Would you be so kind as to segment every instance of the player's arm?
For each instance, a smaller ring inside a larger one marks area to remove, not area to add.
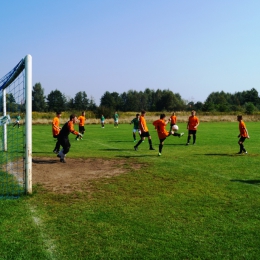
[[[70,121],[68,124],[69,131],[73,134],[76,135],[81,135],[79,132],[74,129],[74,126],[72,122]]]
[[[196,128],[199,126],[199,122],[198,118],[196,122],[197,124],[193,127]]]

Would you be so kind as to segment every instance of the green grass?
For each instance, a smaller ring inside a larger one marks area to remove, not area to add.
[[[33,186],[33,195],[14,200],[0,200],[1,207],[0,216],[0,259],[258,259],[260,252],[260,202],[259,149],[260,145],[258,123],[254,122],[246,123],[251,138],[244,142],[249,155],[238,155],[238,123],[201,123],[198,130],[196,146],[186,146],[187,132],[184,124],[179,124],[180,130],[186,133],[183,138],[169,137],[165,142],[161,157],[158,157],[158,136],[150,123],[149,128],[156,151],[149,151],[147,140],[139,146],[138,152],[133,150],[132,126],[125,124],[116,129],[111,125],[106,125],[104,130],[98,125],[87,125],[84,141],[75,141],[74,136],[70,135],[72,147],[67,157],[67,167],[74,167],[70,163],[70,158],[99,158],[123,160],[128,161],[128,173],[112,178],[92,181],[92,191],[64,195],[47,193],[42,186]],[[50,126],[36,125],[33,129],[33,156],[55,156],[52,152],[54,145]],[[143,164],[139,170],[129,166],[134,163]]]

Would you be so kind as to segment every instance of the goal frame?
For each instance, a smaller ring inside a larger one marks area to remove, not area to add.
[[[3,116],[6,116],[6,89],[19,75],[25,69],[25,78],[24,82],[25,86],[25,107],[26,111],[25,116],[25,128],[26,126],[25,135],[25,156],[24,160],[25,178],[25,194],[32,194],[32,56],[28,53],[18,64],[15,69],[15,73],[11,77],[7,79],[3,86]],[[6,152],[7,148],[7,141],[5,138],[4,142],[3,147]],[[7,129],[5,124],[4,127],[4,136],[7,137]]]

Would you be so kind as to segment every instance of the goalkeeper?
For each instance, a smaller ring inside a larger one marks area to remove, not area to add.
[[[58,136],[58,140],[60,144],[63,148],[59,153],[59,154],[56,156],[60,158],[60,162],[66,163],[65,158],[66,154],[69,152],[71,145],[68,137],[70,133],[82,137],[82,134],[74,130],[74,125],[77,121],[77,118],[75,114],[71,114],[73,115],[70,115],[70,120],[64,124]]]

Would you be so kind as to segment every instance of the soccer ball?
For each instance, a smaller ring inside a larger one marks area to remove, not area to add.
[[[172,126],[172,130],[178,131],[177,130],[179,129],[178,125],[174,125]]]

